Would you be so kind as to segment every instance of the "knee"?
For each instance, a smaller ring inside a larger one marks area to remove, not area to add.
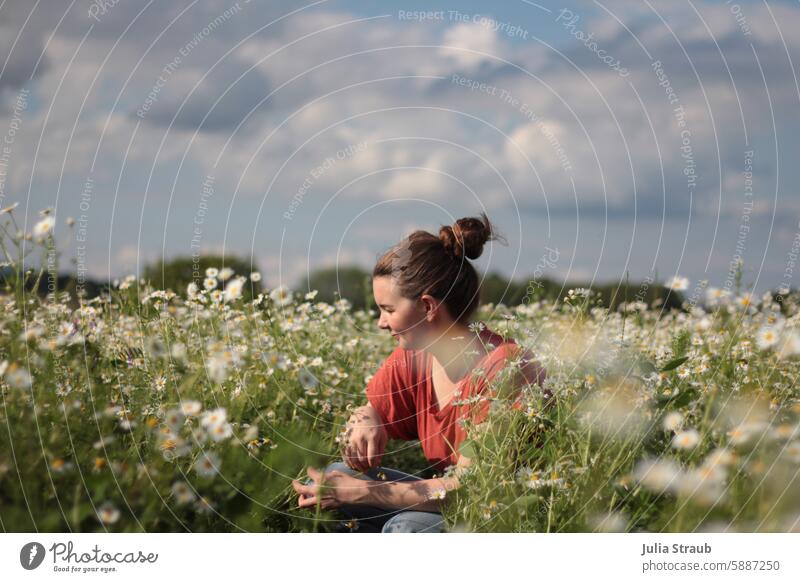
[[[399,513],[386,521],[382,529],[382,533],[441,533],[444,529],[444,524],[440,514],[431,512],[419,512],[410,511]]]

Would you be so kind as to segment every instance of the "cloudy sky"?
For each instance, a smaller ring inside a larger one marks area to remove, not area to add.
[[[582,2],[372,1],[261,2],[256,0],[4,0],[0,10],[0,204],[21,203],[14,214],[29,231],[45,207],[56,209],[56,236],[68,258],[84,247],[88,274],[102,281],[139,272],[147,262],[202,251],[254,257],[268,287],[297,284],[310,268],[356,264],[370,269],[380,252],[416,228],[435,230],[459,217],[487,212],[509,244],[490,244],[476,266],[524,281],[532,275],[583,282],[681,275],[730,287],[730,261],[743,257],[746,282],[761,291],[787,284],[797,286],[800,270],[790,262],[800,246],[800,167],[799,2],[663,0]],[[68,216],[80,221],[71,231],[64,224]]]

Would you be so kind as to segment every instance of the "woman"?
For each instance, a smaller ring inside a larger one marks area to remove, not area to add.
[[[479,276],[469,260],[479,258],[487,241],[498,239],[484,213],[481,218],[462,218],[452,226],[442,226],[438,236],[418,230],[380,257],[373,271],[373,294],[380,311],[379,328],[389,331],[399,344],[368,383],[366,390],[368,404],[357,409],[347,423],[344,462],[332,463],[322,472],[308,467],[309,479],[303,484],[296,480],[291,484],[299,495],[298,506],[314,509],[318,502],[323,509],[337,508],[347,518],[340,531],[427,532],[443,531],[441,508],[447,492],[457,488],[459,471],[471,461],[458,451],[466,436],[462,422],[468,418],[477,423],[485,419],[489,401],[473,399],[466,404],[458,401],[478,396],[499,371],[513,360],[514,386],[543,383],[546,371],[511,339],[506,339],[485,328],[481,322],[469,323],[480,302]],[[455,465],[455,470],[440,478],[425,479],[380,466],[387,439],[419,440],[426,457],[438,471]],[[519,397],[512,406],[519,408]]]

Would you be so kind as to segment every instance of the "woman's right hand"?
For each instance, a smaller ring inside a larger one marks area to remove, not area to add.
[[[363,472],[373,468],[379,467],[384,453],[388,437],[383,421],[378,412],[369,405],[356,408],[346,425],[346,437],[343,455],[343,459],[351,468]]]

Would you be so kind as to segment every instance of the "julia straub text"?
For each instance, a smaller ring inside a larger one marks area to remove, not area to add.
[[[711,554],[711,546],[707,542],[701,545],[695,544],[686,544],[674,543],[671,545],[659,543],[642,544],[641,556],[656,554]]]

